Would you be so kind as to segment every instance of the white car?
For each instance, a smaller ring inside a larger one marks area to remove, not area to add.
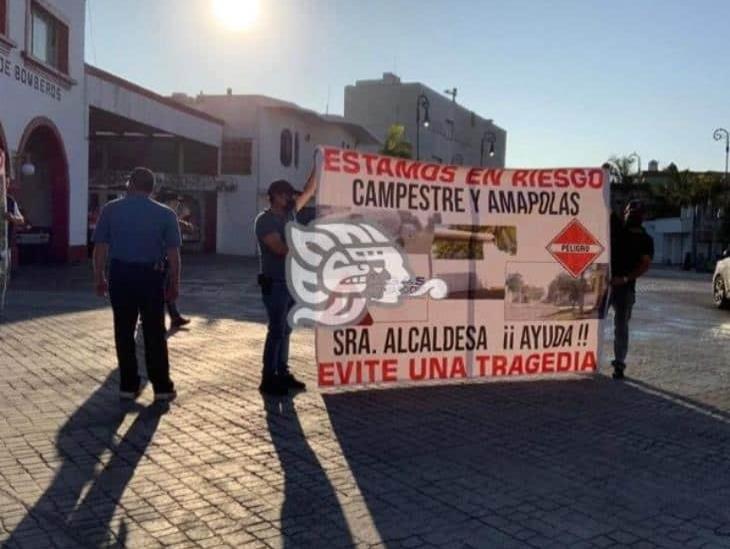
[[[717,307],[723,309],[730,308],[730,249],[726,249],[722,254],[721,258],[717,262],[713,278],[713,301]]]

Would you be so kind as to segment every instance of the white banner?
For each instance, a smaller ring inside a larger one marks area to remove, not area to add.
[[[601,342],[601,319],[606,303],[609,278],[609,194],[607,174],[600,168],[506,170],[433,164],[325,147],[318,177],[318,216],[313,228],[305,229],[319,235],[319,244],[307,247],[306,236],[298,231],[291,235],[295,251],[289,283],[299,303],[295,319],[317,318],[316,351],[320,386],[363,385],[371,383],[427,382],[471,378],[558,375],[594,372],[598,367]],[[303,291],[295,292],[290,278],[299,274],[316,286],[316,276],[320,277],[319,291],[305,295],[312,307],[301,307]],[[319,275],[308,271],[313,264],[321,266]],[[349,294],[337,292],[348,287]]]

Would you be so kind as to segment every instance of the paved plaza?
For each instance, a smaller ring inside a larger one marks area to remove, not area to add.
[[[89,267],[25,268],[12,283],[0,337],[0,543],[9,547],[388,547],[542,547],[730,547],[730,313],[712,309],[709,276],[658,270],[640,283],[626,382],[612,381],[605,363],[599,375],[576,379],[479,383],[361,391],[320,392],[316,387],[312,331],[294,331],[290,365],[311,389],[292,398],[263,399],[257,390],[261,348],[265,334],[264,313],[255,284],[254,261],[219,258],[187,258],[180,309],[193,319],[191,326],[169,336],[171,362],[180,398],[166,409],[153,404],[150,386],[136,404],[124,406],[118,401],[110,308],[91,292]]]

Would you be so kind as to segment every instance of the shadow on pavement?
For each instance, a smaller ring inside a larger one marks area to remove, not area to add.
[[[182,314],[205,318],[210,324],[222,319],[260,322],[266,319],[256,280],[258,261],[250,258],[236,258],[214,255],[185,255],[183,259],[183,278],[179,303]],[[9,285],[5,311],[0,314],[0,326],[42,317],[110,308],[109,300],[100,298],[94,294],[92,269],[90,264],[75,265],[49,265],[27,266],[18,269]]]
[[[333,486],[309,444],[303,431],[292,396],[276,397],[263,396],[266,413],[266,420],[273,444],[284,474],[283,501],[280,517],[282,536],[282,546],[286,548],[315,547],[346,547],[354,545],[349,529]],[[319,516],[315,524],[312,520],[312,509],[314,505]]]
[[[122,403],[117,397],[118,383],[116,374],[112,373],[59,430],[56,439],[56,449],[62,462],[52,482],[14,530],[7,542],[7,547],[66,546],[95,547],[111,545],[123,547],[126,536],[126,526],[123,522],[116,535],[110,533],[110,522],[120,500],[157,428],[162,415],[168,410],[168,406],[159,404],[145,407],[135,403]],[[127,414],[138,414],[124,434],[118,432]]]
[[[576,543],[629,545],[646,539],[680,546],[703,542],[730,546],[730,421],[710,416],[701,406],[673,400],[640,384],[617,382],[602,376],[587,379],[438,386],[328,394],[323,397],[334,432],[381,538],[387,547],[452,544],[467,547],[515,546],[562,547]]]

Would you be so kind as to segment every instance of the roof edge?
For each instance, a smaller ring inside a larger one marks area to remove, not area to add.
[[[179,111],[221,126],[225,125],[224,121],[206,113],[178,102],[127,80],[89,64],[85,62],[84,67],[86,75],[90,75],[127,89]]]

